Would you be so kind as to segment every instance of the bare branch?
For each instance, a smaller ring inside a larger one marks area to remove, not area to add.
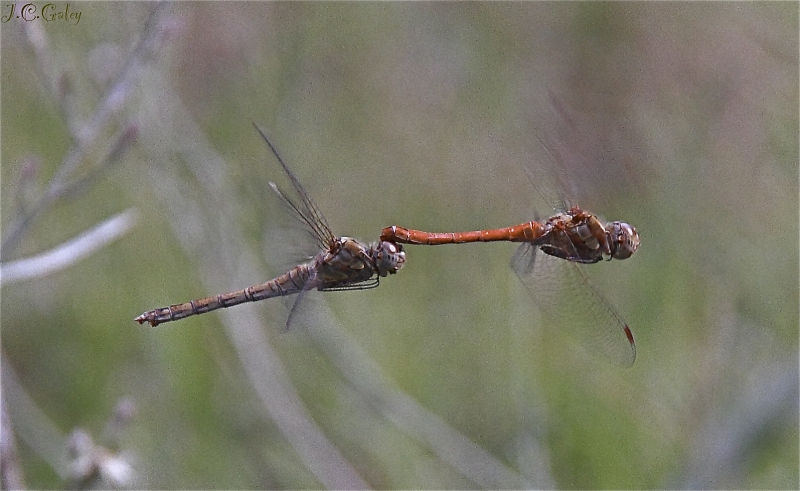
[[[0,265],[0,285],[3,285],[45,276],[66,268],[83,259],[117,239],[129,231],[136,223],[138,215],[136,209],[130,209],[117,215],[75,238],[49,251],[31,258],[23,259]]]
[[[3,352],[2,361],[2,379],[3,401],[8,407],[8,411],[14,418],[14,427],[19,440],[52,468],[54,472],[63,477],[61,470],[61,445],[64,440],[64,436],[55,424],[38,406],[21,384],[7,356]]]
[[[83,190],[92,183],[106,170],[121,157],[124,152],[135,139],[138,134],[138,128],[134,125],[129,125],[122,131],[118,135],[105,157],[101,159],[99,164],[94,166],[90,171],[70,182],[65,182],[61,178],[60,173],[51,180],[47,190],[31,208],[20,207],[16,222],[11,228],[11,232],[7,233],[2,245],[2,259],[6,259],[8,250],[14,247],[27,228],[37,216],[58,200]],[[68,165],[62,164],[60,170],[66,169]],[[67,157],[68,161],[71,156],[78,155],[73,152]]]
[[[440,417],[430,412],[409,395],[394,386],[377,363],[368,355],[352,336],[336,322],[331,320],[322,326],[313,323],[308,326],[308,331],[316,342],[327,354],[349,382],[384,414],[386,418],[408,435],[428,447],[443,461],[450,465],[464,476],[483,488],[492,489],[507,489],[530,488],[531,484],[464,435],[449,425]],[[327,319],[334,319],[332,312],[323,312]]]
[[[0,485],[2,485],[2,489],[24,489],[24,477],[17,453],[13,430],[5,401],[5,393],[0,393],[0,410],[2,421],[0,425]]]
[[[62,161],[39,200],[28,209],[20,209],[4,238],[0,250],[0,260],[5,260],[32,222],[57,200],[91,182],[112,164],[118,160],[136,137],[138,130],[136,124],[128,124],[117,136],[110,150],[83,175],[74,176],[76,170],[85,159],[89,150],[95,146],[104,133],[112,116],[117,115],[136,85],[135,81],[145,63],[153,57],[168,30],[160,29],[159,14],[166,4],[160,3],[153,8],[136,46],[115,79],[101,99],[87,123],[78,122],[76,115],[71,112],[66,101],[71,86],[67,72],[54,72],[58,64],[53,62],[46,32],[39,23],[25,23],[24,31],[36,58],[38,71],[57,102],[71,133],[73,145]]]
[[[167,2],[158,2],[153,8],[134,48],[97,106],[88,123],[82,123],[72,111],[67,100],[71,95],[72,86],[69,74],[65,71],[61,71],[61,65],[54,59],[48,36],[42,23],[32,22],[23,23],[23,27],[36,61],[37,71],[58,105],[64,120],[70,129],[73,142],[81,153],[96,140],[110,117],[117,113],[130,94],[142,65],[148,61],[157,52],[166,31],[162,29],[158,21],[162,10],[166,8]],[[66,167],[61,169],[64,175],[69,174],[73,169]]]

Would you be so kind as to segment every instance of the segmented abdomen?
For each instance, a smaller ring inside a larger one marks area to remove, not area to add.
[[[241,290],[195,300],[184,303],[156,309],[146,312],[134,319],[140,324],[147,322],[154,327],[161,323],[173,321],[223,308],[256,301],[298,293],[306,287],[316,288],[316,285],[306,285],[312,278],[312,268],[310,264],[301,264],[286,273],[259,285],[252,286]]]

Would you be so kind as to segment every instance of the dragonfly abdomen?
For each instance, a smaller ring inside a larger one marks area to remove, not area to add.
[[[179,320],[190,316],[197,315],[249,302],[253,302],[275,297],[285,296],[298,293],[305,288],[312,275],[309,264],[301,264],[286,273],[264,283],[240,290],[161,308],[146,312],[134,319],[140,324],[147,322],[154,327],[161,323]]]
[[[477,242],[507,241],[518,242],[532,242],[542,237],[546,232],[545,228],[541,223],[533,221],[517,225],[503,228],[462,232],[434,233],[410,229],[398,226],[387,227],[383,229],[381,236],[382,241],[421,245],[434,245],[455,244]]]

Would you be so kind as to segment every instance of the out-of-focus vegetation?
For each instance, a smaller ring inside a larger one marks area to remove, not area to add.
[[[3,457],[31,488],[63,487],[68,479],[68,434],[81,427],[114,456],[99,485],[165,488],[290,488],[323,487],[431,488],[798,488],[798,11],[792,3],[177,3],[69,3],[80,23],[10,20],[2,25],[2,264],[47,252],[127,209],[138,210],[135,228],[68,268],[2,286],[2,363]],[[457,230],[509,225],[530,219],[537,199],[523,168],[535,164],[536,135],[556,124],[546,106],[551,93],[569,109],[574,171],[589,209],[636,224],[643,246],[631,260],[591,266],[594,281],[628,318],[637,340],[638,360],[630,370],[612,367],[541,323],[535,306],[508,266],[514,247],[508,243],[408,249],[408,265],[373,291],[320,294],[299,327],[283,332],[287,301],[267,301],[151,328],[132,322],[141,311],[260,283],[293,262],[291,224],[266,184],[284,177],[250,123],[263,124],[337,233],[374,241],[383,227],[395,224],[430,230]],[[120,400],[138,408],[117,435],[102,435]],[[72,158],[65,182],[82,182],[36,208],[49,184]],[[26,211],[36,210],[14,243],[5,243]]]

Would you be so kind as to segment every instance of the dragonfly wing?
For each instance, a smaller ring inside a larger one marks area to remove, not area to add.
[[[310,236],[318,249],[327,249],[331,243],[333,235],[325,223],[314,218],[315,215],[307,210],[303,204],[297,203],[282,192],[274,182],[269,182],[270,186],[281,202],[290,212],[289,214],[295,221],[295,223],[300,224],[302,230]]]
[[[323,249],[329,247],[335,242],[335,238],[326,219],[310,196],[306,191],[295,174],[289,168],[275,147],[268,138],[265,132],[258,126],[254,124],[254,126],[266,143],[281,166],[292,185],[296,196],[299,200],[293,199],[282,192],[278,188],[274,183],[270,182],[271,187],[310,229],[319,242]]]
[[[592,353],[598,353],[606,357],[616,364],[623,366],[631,366],[635,359],[636,352],[634,340],[628,325],[612,306],[592,283],[584,270],[586,266],[544,254],[539,248],[526,243],[519,247],[512,260],[512,267],[537,304],[548,327],[573,334],[582,345]]]
[[[533,271],[537,254],[537,247],[527,242],[523,242],[518,248],[512,257],[511,264],[512,268],[523,283],[533,276]]]
[[[285,325],[285,331],[288,331],[298,325],[305,325],[307,320],[308,314],[313,310],[311,307],[312,300],[309,295],[310,289],[306,288],[302,290],[292,299],[291,304]]]

